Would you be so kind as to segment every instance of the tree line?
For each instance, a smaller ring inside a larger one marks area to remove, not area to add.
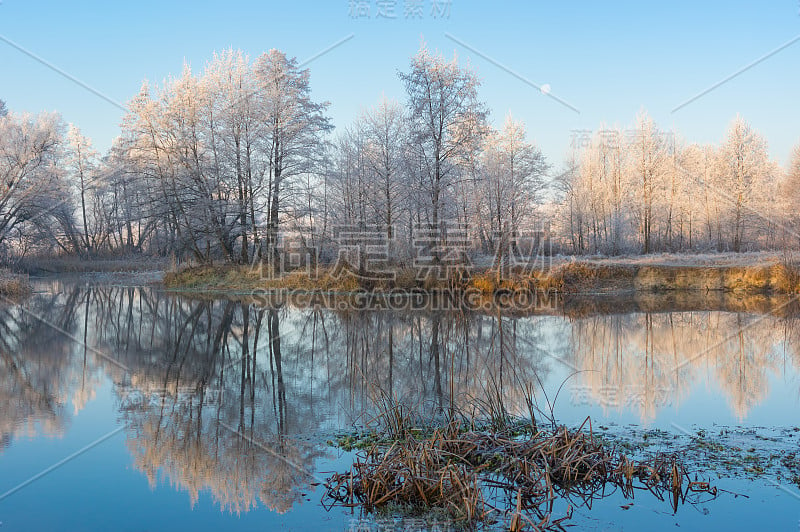
[[[766,141],[739,115],[732,121],[720,146],[683,143],[675,133],[662,131],[646,113],[640,113],[631,129],[602,128],[574,149],[567,171],[558,177],[556,186],[564,193],[560,213],[568,248],[577,253],[600,253],[604,254],[697,251],[744,251],[796,247],[798,243],[795,209],[800,178],[800,144],[794,149],[791,166],[785,171],[769,157]]]
[[[419,227],[434,231],[433,259],[439,262],[447,251],[447,225],[461,227],[469,253],[493,255],[516,235],[544,227],[553,253],[608,254],[721,250],[740,251],[796,246],[800,218],[794,211],[800,186],[800,144],[794,151],[789,169],[770,159],[766,142],[743,118],[736,116],[719,146],[692,144],[661,128],[643,111],[630,128],[603,127],[573,143],[564,162],[556,169],[527,137],[526,126],[509,115],[498,130],[489,125],[489,110],[479,96],[480,80],[470,68],[423,47],[399,75],[406,92],[402,102],[384,97],[336,134],[325,103],[312,98],[309,70],[281,51],[272,50],[252,59],[236,49],[216,54],[199,73],[186,66],[180,74],[152,87],[147,81],[130,101],[117,138],[102,157],[80,130],[51,112],[34,115],[9,111],[0,100],[0,253],[6,261],[25,256],[51,254],[91,257],[139,253],[184,259],[246,263],[261,259],[276,262],[287,237],[329,261],[337,255],[342,227],[387,245],[389,260],[407,261],[417,252]]]

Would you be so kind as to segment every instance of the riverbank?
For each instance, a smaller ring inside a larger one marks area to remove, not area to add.
[[[31,286],[27,275],[12,273],[6,270],[0,270],[0,296],[11,297],[20,297],[29,294],[31,290]]]
[[[711,254],[707,255],[664,255],[629,257],[554,258],[548,267],[531,272],[513,271],[499,278],[492,268],[474,268],[470,276],[455,282],[442,280],[418,279],[413,269],[400,269],[392,280],[361,280],[350,274],[336,275],[332,269],[321,269],[313,276],[304,271],[296,271],[273,278],[263,275],[261,270],[246,266],[227,265],[190,267],[165,274],[164,283],[168,289],[217,292],[224,291],[240,292],[277,289],[338,292],[410,290],[440,291],[447,290],[470,290],[485,294],[492,294],[505,291],[556,291],[567,294],[639,292],[644,293],[673,292],[737,292],[771,294],[794,294],[800,292],[800,266],[776,254]]]
[[[155,272],[162,272],[170,268],[170,260],[162,257],[152,257],[140,255],[133,255],[125,257],[101,258],[83,258],[76,256],[54,257],[34,257],[21,259],[16,265],[14,269],[33,276],[41,276],[55,274],[90,273]]]

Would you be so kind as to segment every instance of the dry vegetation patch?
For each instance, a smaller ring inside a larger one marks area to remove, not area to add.
[[[693,502],[701,496],[714,497],[717,490],[707,482],[694,480],[676,455],[659,453],[645,459],[635,460],[609,446],[593,434],[588,417],[582,426],[574,430],[554,425],[543,427],[509,422],[504,429],[477,429],[473,423],[455,422],[427,431],[402,430],[402,438],[372,439],[358,452],[350,470],[332,475],[327,479],[325,499],[327,504],[363,508],[368,512],[385,508],[404,508],[414,512],[444,511],[456,522],[465,526],[502,521],[515,531],[527,527],[537,530],[560,530],[575,506],[590,506],[592,501],[618,490],[629,500],[638,491],[646,491],[667,502],[674,512],[684,502]],[[558,503],[566,500],[566,513]]]
[[[699,262],[695,264],[669,264],[580,260],[560,263],[552,267],[534,271],[512,270],[499,275],[496,269],[481,269],[446,280],[429,277],[420,280],[413,268],[399,268],[392,279],[364,279],[347,272],[339,272],[333,267],[320,267],[311,274],[304,269],[273,276],[266,269],[232,265],[191,267],[167,273],[163,281],[168,288],[195,290],[238,291],[264,289],[351,292],[367,290],[383,291],[398,290],[422,290],[433,292],[470,290],[486,295],[508,292],[558,292],[570,294],[590,293],[655,292],[679,291],[704,293],[715,292],[737,292],[794,294],[800,292],[800,267],[796,262],[772,260],[739,265]]]
[[[31,292],[31,288],[28,277],[27,275],[19,274],[14,274],[7,270],[0,270],[0,295],[8,297],[19,297],[27,295]]]

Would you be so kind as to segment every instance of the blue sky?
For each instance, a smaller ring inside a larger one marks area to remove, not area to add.
[[[673,113],[675,107],[800,35],[800,0],[775,0],[767,2],[546,2],[535,0],[526,2],[450,0],[446,16],[433,17],[433,0],[386,0],[395,9],[395,19],[377,18],[378,0],[368,0],[369,15],[355,18],[350,0],[315,2],[174,2],[164,1],[106,2],[3,0],[0,4],[0,34],[118,102],[128,102],[145,78],[157,84],[171,74],[180,73],[184,60],[200,70],[215,50],[238,47],[253,57],[275,47],[303,61],[350,35],[351,39],[309,63],[314,98],[331,101],[330,113],[337,128],[343,128],[383,94],[403,101],[404,94],[396,72],[406,69],[422,38],[433,48],[470,63],[484,81],[480,94],[492,111],[492,122],[499,126],[508,112],[527,123],[529,135],[556,167],[564,159],[575,130],[599,128],[600,124],[627,126],[644,107],[664,129],[676,128],[689,141],[719,142],[732,118],[739,112],[768,140],[772,156],[785,165],[792,146],[800,141],[800,40]],[[4,42],[0,42],[0,95],[14,111],[58,111],[92,138],[99,150],[105,150],[118,133],[122,111]],[[581,111],[575,112],[497,66],[497,62],[537,85],[549,84],[552,93]],[[423,9],[421,18],[405,17],[406,3],[418,1]]]

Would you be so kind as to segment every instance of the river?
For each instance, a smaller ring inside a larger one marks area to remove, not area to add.
[[[511,414],[529,415],[525,390],[534,390],[540,415],[574,427],[591,415],[593,429],[623,435],[653,431],[679,441],[699,433],[731,431],[769,442],[769,452],[785,456],[800,450],[796,430],[800,425],[800,313],[794,300],[762,297],[652,301],[630,295],[617,298],[551,302],[547,309],[525,313],[466,312],[428,308],[388,310],[257,305],[224,299],[194,299],[167,293],[157,286],[75,277],[36,280],[34,294],[22,303],[0,302],[0,521],[4,530],[218,530],[415,529],[432,523],[412,517],[362,515],[358,510],[326,509],[321,503],[325,476],[348,468],[354,455],[329,445],[341,434],[375,424],[375,397],[390,395],[433,417],[449,407],[479,415],[487,394],[498,393]],[[595,530],[638,529],[644,521],[650,529],[748,527],[800,528],[800,488],[787,477],[704,472],[700,463],[692,466],[725,490],[716,497],[677,509],[643,492],[632,502],[613,492],[590,507],[575,507],[572,523]]]

